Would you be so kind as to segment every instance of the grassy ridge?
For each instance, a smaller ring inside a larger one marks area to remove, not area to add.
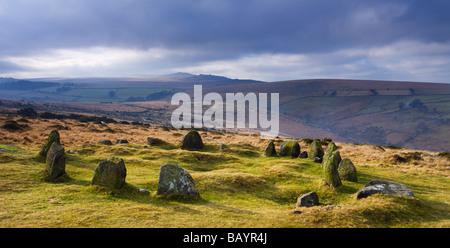
[[[192,152],[179,149],[177,142],[159,146],[150,146],[136,143],[110,146],[96,145],[77,145],[69,147],[80,154],[67,154],[66,171],[71,179],[53,184],[42,180],[41,173],[44,165],[33,159],[39,148],[34,145],[22,146],[27,151],[0,154],[0,227],[7,227],[449,227],[449,189],[450,181],[447,174],[410,170],[399,167],[384,167],[366,163],[356,163],[360,179],[358,183],[346,182],[337,190],[324,185],[321,166],[306,159],[265,158],[261,147],[245,142],[229,144],[229,149],[221,151],[217,143],[206,143],[205,150]],[[193,176],[203,200],[162,199],[155,194],[160,166],[167,163],[176,163],[185,169]],[[124,158],[127,169],[127,186],[119,191],[111,191],[89,185],[98,162],[112,156]],[[379,195],[360,200],[355,200],[355,193],[369,181],[378,178],[405,183],[416,194],[416,199]],[[302,214],[294,214],[296,200],[299,195],[311,191],[317,191],[321,206],[297,209]],[[150,195],[140,193],[138,187],[150,190]],[[249,136],[249,140],[258,138]]]

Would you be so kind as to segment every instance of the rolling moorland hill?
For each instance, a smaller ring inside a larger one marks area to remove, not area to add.
[[[308,159],[284,157],[264,157],[264,149],[269,142],[256,135],[224,132],[199,131],[205,145],[201,150],[192,151],[181,149],[180,142],[187,131],[152,125],[132,125],[121,120],[61,119],[34,117],[25,118],[2,106],[0,118],[0,227],[269,227],[450,227],[450,197],[449,163],[448,154],[393,147],[335,142],[342,157],[351,159],[357,168],[358,182],[343,181],[342,187],[334,188],[325,183],[321,164]],[[166,198],[156,195],[160,166],[171,163],[179,165],[191,174],[202,198],[195,200]],[[44,144],[51,130],[58,130],[61,137],[61,145],[65,148],[67,177],[59,181],[46,181],[42,174],[45,164],[36,159],[36,155]],[[113,190],[90,184],[98,163],[111,157],[123,158],[127,172],[125,188]],[[398,182],[406,185],[414,192],[415,198],[377,194],[360,200],[356,199],[357,191],[374,178]],[[298,196],[314,190],[319,196],[319,205],[312,207],[295,207]],[[273,141],[278,152],[283,141],[291,140],[299,142],[302,151],[309,151],[311,140],[280,137]],[[104,140],[128,139],[129,144],[101,145],[97,141]],[[158,144],[147,144],[147,137],[162,139]],[[323,139],[323,148],[331,141]],[[225,149],[220,148],[221,143],[227,145]]]
[[[5,99],[14,99],[19,101],[1,101],[5,106],[18,108],[31,107],[41,111],[58,111],[104,115],[109,117],[169,126],[171,113],[176,107],[170,105],[171,96],[176,92],[183,91],[193,95],[193,84],[203,85],[203,94],[210,92],[219,92],[225,100],[225,93],[249,92],[280,93],[280,135],[301,138],[331,138],[340,142],[363,143],[378,145],[389,145],[414,149],[423,149],[433,151],[449,151],[450,121],[450,84],[383,81],[315,79],[311,80],[298,80],[278,82],[261,82],[249,80],[240,80],[210,75],[196,75],[179,73],[171,75],[149,78],[132,78],[36,79],[31,81],[37,84],[33,87],[23,87],[19,89],[6,79],[0,85],[0,96]]]

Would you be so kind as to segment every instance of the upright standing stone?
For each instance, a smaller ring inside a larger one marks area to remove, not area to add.
[[[338,166],[338,172],[341,179],[344,180],[353,182],[357,182],[358,181],[357,176],[357,172],[356,168],[349,158],[345,158],[343,159],[342,159]]]
[[[330,156],[334,153],[337,155],[337,164],[339,164],[341,160],[341,157],[339,151],[338,152],[337,147],[334,142],[331,142],[327,147],[327,149],[322,161],[323,161],[324,165],[326,163]]]
[[[98,166],[94,172],[92,181],[92,185],[98,185],[114,189],[119,189],[125,185],[126,172],[126,168],[123,159],[111,158],[106,161],[99,162]]]
[[[320,141],[316,139],[311,143],[309,156],[308,158],[312,160],[313,160],[317,157],[323,159],[324,153],[324,149],[323,151],[322,145]]]
[[[272,142],[274,141],[270,141],[266,148],[265,147],[264,155],[267,157],[273,157],[277,155],[277,154],[274,143]]]
[[[46,159],[47,155],[48,152],[53,143],[55,142],[60,146],[61,146],[60,137],[60,135],[58,131],[56,130],[52,130],[54,131],[51,131],[48,137],[46,142],[42,148],[38,155],[39,159],[40,160],[44,161]]]
[[[202,149],[203,147],[203,142],[200,135],[197,131],[193,130],[191,130],[185,135],[182,141],[181,148],[184,149]]]
[[[66,174],[65,169],[66,158],[65,155],[64,148],[60,147],[58,143],[57,142],[53,142],[49,149],[47,153],[46,161],[47,165],[46,170],[50,179],[56,179]]]
[[[339,174],[337,169],[338,165],[338,157],[337,153],[333,152],[330,156],[324,163],[323,168],[325,180],[326,180],[327,184],[331,185],[336,188],[342,185]]]
[[[191,175],[186,171],[177,165],[169,164],[161,166],[159,176],[157,192],[158,195],[172,196],[176,196],[199,197],[198,189]]]
[[[300,145],[295,141],[286,141],[282,143],[280,150],[280,156],[289,156],[295,158],[297,158],[300,154],[301,150],[300,149]]]

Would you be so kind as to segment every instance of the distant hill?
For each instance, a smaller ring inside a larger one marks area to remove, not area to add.
[[[22,106],[32,105],[39,110],[66,111],[96,114],[156,124],[170,125],[170,117],[174,107],[170,105],[171,96],[176,92],[183,91],[192,94],[194,84],[203,84],[203,94],[210,92],[219,92],[225,99],[225,93],[249,92],[280,93],[280,135],[301,138],[331,138],[336,141],[356,143],[367,143],[377,145],[387,145],[435,151],[450,151],[450,145],[450,84],[388,81],[329,79],[296,80],[277,82],[265,82],[235,79],[212,75],[196,75],[183,73],[147,78],[105,78],[37,79],[29,80],[16,89],[7,89],[0,87],[0,98],[31,101]],[[33,82],[34,87],[23,88],[29,81]],[[7,85],[16,79],[3,79]]]

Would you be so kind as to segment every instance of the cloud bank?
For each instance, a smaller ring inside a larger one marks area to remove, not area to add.
[[[349,78],[422,81],[450,83],[450,33],[448,29],[450,25],[450,1],[411,1],[393,0],[362,1],[352,0],[340,1],[284,0],[222,1],[200,0],[174,1],[132,1],[80,0],[76,1],[28,0],[3,0],[0,7],[0,75],[25,78],[34,77],[61,76],[75,77],[86,76],[146,76],[178,72],[218,74],[234,78],[250,78],[269,81],[309,78]]]

